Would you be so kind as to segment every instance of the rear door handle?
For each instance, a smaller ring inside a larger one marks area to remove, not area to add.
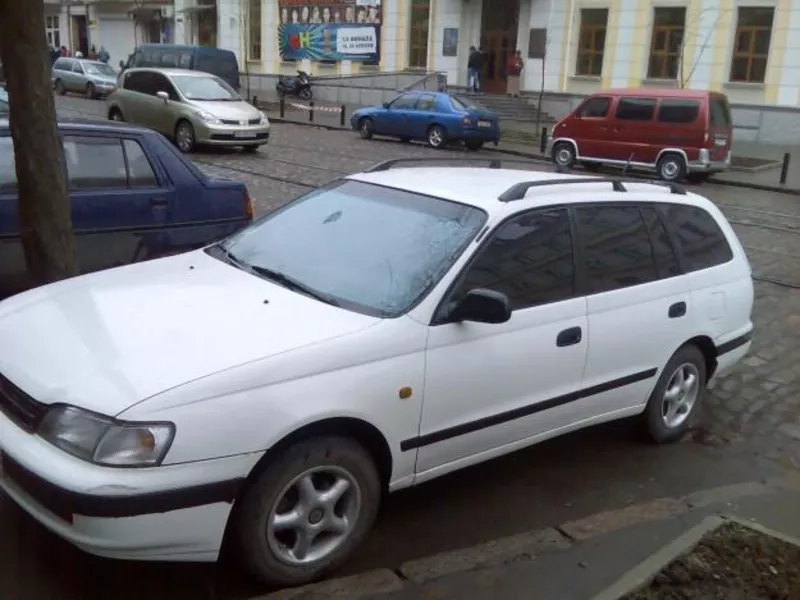
[[[556,342],[558,347],[564,347],[579,344],[582,339],[582,329],[579,327],[573,327],[562,331],[558,334]]]
[[[681,301],[673,304],[669,307],[668,314],[669,318],[673,319],[682,317],[686,315],[687,310],[687,306],[685,302]]]
[[[154,206],[166,206],[168,202],[166,198],[162,197],[152,197],[154,198],[150,198],[150,204]]]

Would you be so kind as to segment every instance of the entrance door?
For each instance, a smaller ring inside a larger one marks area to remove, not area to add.
[[[516,49],[519,14],[519,0],[483,0],[481,35],[481,47],[485,54],[485,59],[482,77],[482,92],[498,94],[506,92],[506,65],[508,58]]]

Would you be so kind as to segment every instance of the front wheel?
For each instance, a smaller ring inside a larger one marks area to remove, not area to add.
[[[188,121],[182,120],[176,125],[175,132],[175,142],[179,150],[184,153],[188,153],[192,152],[195,146],[195,135],[193,127]]]
[[[298,442],[280,455],[255,479],[244,495],[236,523],[236,539],[243,558],[252,574],[268,585],[293,586],[308,583],[340,565],[359,546],[374,524],[381,500],[381,483],[374,461],[361,446],[349,438],[330,436]]]
[[[434,125],[429,128],[427,137],[428,143],[433,149],[441,149],[446,143],[447,138],[445,130],[440,125]]]
[[[359,133],[361,138],[367,140],[371,139],[374,134],[374,122],[369,118],[364,117],[359,122]]]
[[[559,142],[553,147],[552,154],[552,160],[557,167],[561,169],[571,169],[574,165],[576,161],[576,156],[575,149],[571,143],[567,142]]]
[[[469,151],[476,151],[480,150],[483,146],[483,141],[469,140],[464,143]]]
[[[679,349],[672,357],[664,369],[648,401],[644,416],[647,432],[652,440],[660,444],[672,443],[680,440],[688,432],[693,417],[698,408],[706,386],[707,371],[705,357],[698,347],[690,344]]]

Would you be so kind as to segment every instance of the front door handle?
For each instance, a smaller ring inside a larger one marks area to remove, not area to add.
[[[150,204],[154,206],[159,206],[159,207],[168,205],[167,204],[167,199],[163,197],[152,197],[154,198],[150,198]]]
[[[687,306],[685,302],[681,301],[673,304],[669,307],[668,314],[669,318],[673,319],[682,317],[686,315],[687,310]]]
[[[557,347],[564,347],[579,344],[582,339],[582,329],[579,327],[573,327],[562,331],[558,334],[556,344],[557,342]]]

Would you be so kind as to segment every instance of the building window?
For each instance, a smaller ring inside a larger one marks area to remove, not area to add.
[[[410,32],[409,53],[409,67],[427,68],[429,23],[430,19],[430,0],[411,0]]]
[[[677,79],[682,52],[686,13],[686,7],[656,7],[654,11],[654,18],[650,54],[647,77],[651,79]]]
[[[774,7],[739,7],[738,12],[738,18],[730,76],[731,82],[763,83],[765,79],[774,15]]]
[[[604,51],[606,36],[609,9],[582,9],[580,15],[580,25],[576,67],[575,75],[584,76],[598,76],[602,74]]]
[[[248,27],[248,54],[247,59],[253,61],[260,61],[262,58],[262,0],[249,0]]]
[[[45,17],[46,31],[46,37],[49,48],[60,48],[61,44],[60,38],[59,17],[55,15]]]

